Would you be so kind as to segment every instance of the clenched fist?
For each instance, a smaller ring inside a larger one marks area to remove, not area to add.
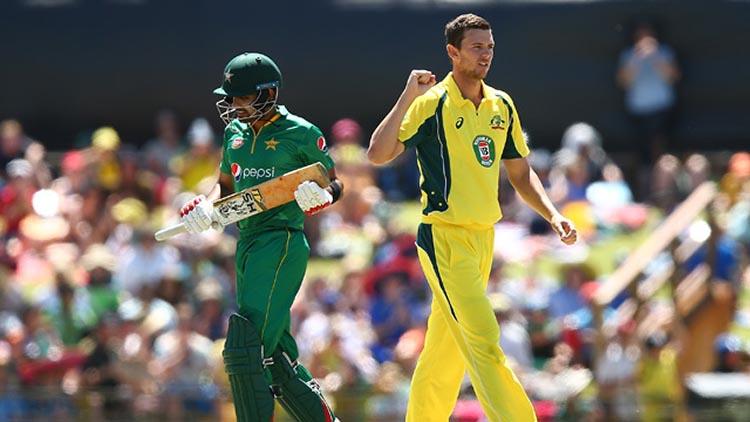
[[[333,201],[332,194],[325,189],[319,186],[316,182],[310,181],[305,181],[300,184],[294,193],[296,201],[300,207],[307,215],[311,215],[331,205]]]
[[[183,223],[188,233],[195,234],[206,230],[211,227],[213,222],[212,217],[213,205],[206,199],[205,195],[199,195],[187,203],[181,208],[180,213],[181,222]]]

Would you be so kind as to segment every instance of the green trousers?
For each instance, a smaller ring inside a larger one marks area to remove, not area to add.
[[[310,247],[302,231],[283,229],[257,233],[251,237],[241,238],[238,242],[236,254],[237,292],[238,313],[251,321],[259,333],[264,349],[264,358],[271,356],[278,346],[292,359],[296,360],[299,355],[296,343],[290,332],[290,308],[301,286],[309,257]]]

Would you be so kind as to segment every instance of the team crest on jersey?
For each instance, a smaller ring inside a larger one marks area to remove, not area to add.
[[[505,122],[500,115],[497,115],[493,116],[490,122],[490,125],[492,129],[497,129],[504,130],[505,128]]]
[[[232,139],[231,148],[233,149],[237,149],[241,148],[244,144],[244,138],[240,136],[239,136]]]
[[[326,151],[328,150],[325,138],[322,136],[320,136],[317,140],[317,145],[319,149],[320,150],[324,152],[328,152]]]
[[[265,149],[267,150],[271,149],[275,151],[276,150],[276,146],[280,143],[273,138],[268,141],[265,141],[266,147]]]
[[[477,159],[482,166],[487,167],[491,167],[495,160],[495,144],[491,138],[483,135],[479,135],[474,139],[473,144],[473,148]]]

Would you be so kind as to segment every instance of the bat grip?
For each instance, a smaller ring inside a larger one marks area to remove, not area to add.
[[[156,232],[154,236],[157,241],[162,241],[187,231],[187,229],[183,223],[178,223],[178,224],[162,229]]]

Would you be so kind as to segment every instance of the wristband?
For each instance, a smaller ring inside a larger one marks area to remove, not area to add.
[[[342,192],[343,190],[340,182],[337,178],[330,183],[330,184],[332,199],[332,203],[335,203],[342,196]]]

